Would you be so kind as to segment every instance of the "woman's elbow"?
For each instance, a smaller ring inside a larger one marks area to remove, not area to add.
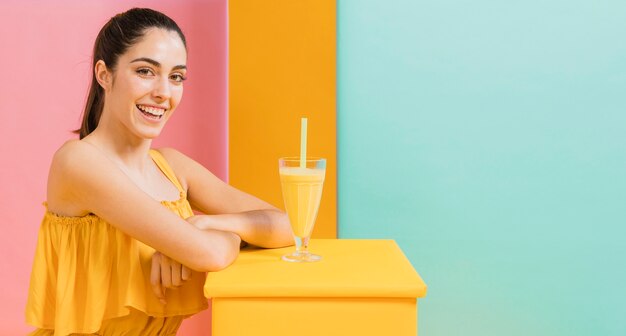
[[[275,225],[272,236],[272,242],[270,248],[278,248],[290,246],[294,244],[294,240],[291,226],[287,215],[283,214],[279,219]]]
[[[204,244],[202,252],[192,267],[197,271],[204,272],[213,272],[223,270],[234,262],[238,256],[240,240],[239,236],[234,234],[229,234],[228,237],[224,237],[223,242],[210,244]]]
[[[226,268],[232,264],[236,259],[239,253],[225,253],[225,252],[213,257],[211,261],[205,265],[205,272],[213,272],[220,271]]]

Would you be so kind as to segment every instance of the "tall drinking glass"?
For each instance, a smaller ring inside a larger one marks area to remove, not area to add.
[[[283,197],[286,209],[291,225],[296,247],[295,251],[282,257],[283,260],[293,262],[312,262],[321,260],[321,256],[313,254],[308,251],[308,245],[318,211],[319,206],[322,194],[323,184],[325,177],[326,159],[322,158],[308,158],[304,161],[305,165],[303,166],[299,157],[288,157],[279,159],[279,170]]]

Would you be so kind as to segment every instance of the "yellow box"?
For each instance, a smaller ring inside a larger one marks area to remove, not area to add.
[[[308,247],[312,252],[322,256],[322,261],[314,263],[291,263],[280,260],[281,256],[292,251],[294,247],[275,249],[245,248],[235,263],[225,270],[208,274],[204,288],[205,296],[212,298],[213,336],[253,335],[257,336],[352,335],[389,335],[400,336],[417,334],[417,298],[426,296],[427,287],[397,245],[393,240],[357,240],[313,239]]]

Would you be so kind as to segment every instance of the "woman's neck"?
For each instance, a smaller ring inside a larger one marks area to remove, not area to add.
[[[83,139],[96,147],[112,160],[130,170],[134,170],[140,172],[144,171],[147,167],[150,161],[148,153],[151,147],[152,139],[139,139],[120,132],[108,132],[106,128],[98,126],[93,132]]]

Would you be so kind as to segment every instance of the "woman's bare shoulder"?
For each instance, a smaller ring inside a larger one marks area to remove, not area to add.
[[[106,157],[94,146],[84,141],[78,140],[69,140],[60,147],[54,154],[51,167],[51,174],[53,173],[70,174],[79,172],[83,170],[97,170],[100,165],[106,162]]]
[[[154,149],[162,154],[165,159],[172,168],[175,174],[180,177],[184,177],[195,165],[199,165],[196,161],[179,151],[173,148],[166,147]]]
[[[50,209],[57,213],[69,215],[81,215],[87,210],[82,207],[78,201],[81,189],[88,188],[93,184],[84,182],[102,178],[115,171],[111,161],[106,158],[97,148],[90,144],[79,140],[70,140],[63,144],[54,154],[50,168],[48,177],[47,200]]]
[[[164,147],[160,148],[155,148],[156,151],[160,152],[167,161],[171,164],[183,164],[190,160],[194,161],[193,160],[181,152],[176,149],[169,147]]]

